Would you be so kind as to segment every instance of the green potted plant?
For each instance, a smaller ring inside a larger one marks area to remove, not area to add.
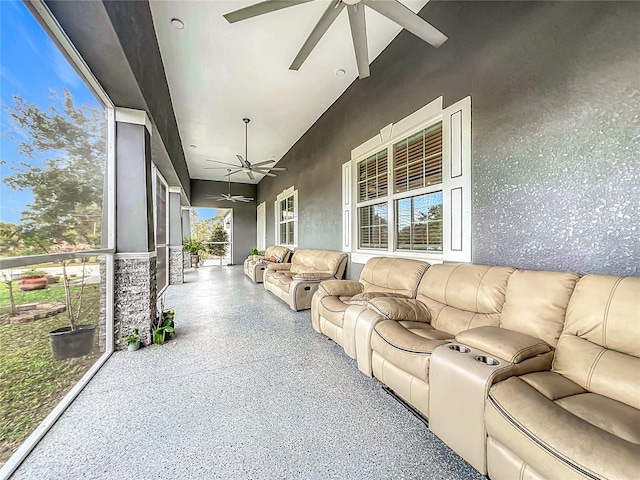
[[[46,272],[34,268],[30,268],[21,274],[21,278],[18,282],[20,290],[24,291],[28,291],[44,289],[48,286],[48,281],[46,276]]]
[[[152,328],[152,340],[154,344],[162,345],[167,339],[172,337],[175,333],[175,322],[174,324],[175,312],[173,309],[164,309],[164,297],[159,298],[156,319]]]
[[[132,332],[127,335],[122,335],[122,339],[127,342],[128,351],[135,351],[139,349],[140,345],[140,334],[139,329],[135,328]]]
[[[191,254],[191,261],[192,265],[190,266],[197,268],[199,260],[198,252],[203,249],[203,244],[198,240],[194,237],[192,237],[183,245],[183,249]]]
[[[254,256],[255,255],[259,255],[260,253],[258,249],[257,248],[253,248],[251,251],[250,255]]]

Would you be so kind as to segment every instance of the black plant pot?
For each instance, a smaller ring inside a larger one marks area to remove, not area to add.
[[[79,325],[77,330],[72,332],[70,327],[63,327],[55,330],[49,333],[53,356],[57,360],[61,360],[78,357],[89,354],[92,350],[95,325]]]

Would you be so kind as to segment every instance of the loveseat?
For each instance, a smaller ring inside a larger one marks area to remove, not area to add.
[[[329,280],[321,282],[318,289],[312,298],[311,308],[312,326],[319,333],[326,335],[342,347],[350,357],[355,358],[355,317],[349,317],[351,322],[344,323],[345,312],[351,304],[365,304],[369,299],[386,296],[388,297],[415,298],[417,287],[429,264],[418,260],[380,257],[376,257],[369,260],[362,270],[359,281],[341,280]]]
[[[344,252],[325,250],[299,249],[293,253],[290,263],[279,263],[269,264],[264,272],[264,288],[277,296],[284,301],[295,311],[310,309],[312,296],[317,290],[321,281],[333,279],[341,279],[345,271],[348,257]]]
[[[491,387],[485,407],[485,420],[488,433],[487,458],[489,476],[496,480],[516,478],[560,478],[564,479],[589,478],[631,479],[640,476],[640,278],[599,275],[587,275],[578,282],[568,304],[564,326],[556,347],[551,368],[508,378]]]
[[[282,246],[268,246],[262,255],[249,255],[248,257],[244,262],[244,272],[250,279],[256,283],[263,283],[264,272],[269,263],[284,263],[288,262],[292,252],[289,248]]]

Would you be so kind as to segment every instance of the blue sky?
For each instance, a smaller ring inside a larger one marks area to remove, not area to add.
[[[70,91],[76,104],[87,104],[98,107],[99,103],[55,45],[21,1],[7,0],[0,0],[0,101],[3,106],[11,107],[13,103],[12,96],[16,94],[45,110],[53,103],[50,90],[55,90],[61,96],[64,88]],[[8,116],[3,107],[0,116],[2,135],[0,139],[0,159],[8,163],[0,166],[0,220],[20,224],[20,215],[32,198],[30,191],[17,192],[6,186],[1,180],[12,174],[11,167],[23,162],[40,164],[39,159],[31,160],[21,157],[13,141],[5,136],[8,132],[19,137],[19,132],[9,131],[10,125]]]

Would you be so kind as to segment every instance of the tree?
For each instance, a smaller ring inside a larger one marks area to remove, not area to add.
[[[218,223],[214,225],[212,233],[208,241],[212,243],[209,246],[209,251],[211,255],[220,257],[220,261],[222,265],[222,257],[226,256],[227,248],[227,243],[229,239],[227,231],[223,227],[222,223]],[[226,242],[224,243],[217,243],[219,242]]]
[[[53,104],[45,111],[35,104],[31,104],[18,95],[13,95],[13,107],[3,106],[11,121],[11,133],[4,134],[15,142],[22,157],[19,167],[12,167],[15,173],[3,181],[15,191],[32,190],[33,200],[22,213],[19,234],[26,254],[45,253],[56,243],[65,242],[73,245],[84,244],[92,248],[100,247],[104,175],[106,162],[106,125],[104,113],[99,109],[86,105],[78,106],[74,103],[71,93],[65,89],[63,98],[52,91]]]

